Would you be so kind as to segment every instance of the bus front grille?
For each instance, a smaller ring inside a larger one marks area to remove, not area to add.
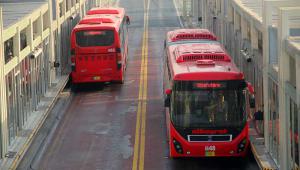
[[[188,135],[187,138],[188,136],[188,141],[191,142],[228,142],[232,141],[232,135]]]

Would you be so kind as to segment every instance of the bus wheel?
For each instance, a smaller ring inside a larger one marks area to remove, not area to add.
[[[174,157],[174,156],[171,152],[171,148],[169,146],[169,158],[173,160],[179,159],[177,158],[179,157]]]
[[[114,83],[120,84],[124,84],[125,77],[123,72],[121,79],[121,80],[114,81],[116,82]]]
[[[72,83],[71,86],[71,90],[72,92],[76,92],[78,87],[79,86],[75,83]]]

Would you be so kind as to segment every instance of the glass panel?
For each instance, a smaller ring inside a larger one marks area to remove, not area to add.
[[[49,41],[47,38],[45,41],[44,39],[43,48],[43,62],[44,72],[43,79],[44,77],[43,88],[43,94],[45,94],[48,88],[50,79],[50,75],[49,71],[50,73],[49,58],[49,45],[48,41]]]
[[[36,59],[31,59],[30,62],[30,66],[31,66],[30,70],[31,74],[31,95],[32,99],[31,106],[33,110],[36,110],[37,108],[37,80],[36,82],[37,74],[37,66]]]
[[[56,20],[56,0],[52,0],[52,19],[55,20]]]
[[[21,31],[20,34],[20,50],[22,50],[27,47],[27,34],[26,36],[27,29],[25,29]]]
[[[269,48],[269,52],[270,56],[269,60],[269,64],[273,65],[274,64],[278,64],[278,51],[277,53],[278,47],[277,48],[278,40],[278,35],[277,31],[278,32],[277,28],[269,27],[269,45],[270,43]]]
[[[65,1],[66,5],[66,12],[68,12],[70,8],[70,0],[67,0]]]
[[[60,3],[59,6],[59,16],[62,17],[64,13],[63,3]]]
[[[10,40],[5,41],[4,45],[4,49],[5,63],[7,63],[14,57],[13,42],[13,38],[8,39]]]
[[[55,60],[56,62],[60,62],[60,58],[61,54],[60,53],[58,41],[59,41],[58,30],[55,30],[54,33],[54,46],[55,56]],[[56,71],[56,76],[59,76],[57,77],[61,76],[61,67],[58,67],[54,70]]]
[[[26,101],[27,101],[26,103],[28,111],[27,113],[29,114],[33,109],[33,106],[32,108],[31,104],[33,100],[32,101],[32,96],[31,75],[32,75],[30,61],[29,62],[29,57],[26,57],[25,62],[26,78],[25,77],[26,85]],[[27,117],[30,115],[27,115],[26,118],[27,120]]]
[[[83,47],[102,46],[109,46],[113,44],[114,42],[114,31],[110,30],[96,30],[92,31],[80,31],[76,33],[76,42],[79,46]]]
[[[39,103],[42,96],[42,64],[41,60],[42,56],[40,54],[39,57],[38,55],[36,59],[37,65],[36,63],[37,68],[36,73],[36,79],[37,85],[36,83],[37,89],[36,87],[37,97],[37,104]]]
[[[276,163],[279,165],[279,122],[278,103],[278,86],[273,80],[269,79],[269,119],[270,117],[269,124],[269,135],[270,151],[271,155]]]
[[[63,75],[64,74],[69,74],[70,70],[70,41],[65,41],[66,39],[70,39],[71,32],[72,28],[72,20],[66,20],[61,26],[61,51],[60,49],[61,54],[60,63],[60,67]]]
[[[1,159],[3,155],[2,154],[2,149],[3,143],[2,145],[3,139],[0,139],[0,155]],[[3,106],[3,104],[2,106],[0,101],[0,110],[3,110],[1,109]],[[0,127],[2,130],[2,124],[1,122]],[[3,135],[1,131],[0,132],[1,137]],[[3,119],[1,118],[0,118],[1,121]]]
[[[245,94],[244,85],[240,86],[240,81],[232,82],[231,81],[230,86],[228,82],[187,82],[181,81],[183,82],[176,82],[172,95],[171,118],[174,125],[178,127],[182,127],[187,128],[191,127],[195,128],[200,127],[242,127],[246,121],[245,102]],[[234,82],[236,84],[234,87]]]
[[[259,53],[263,54],[262,53],[263,49],[263,39],[262,32],[258,31],[258,47]]]
[[[28,112],[26,105],[26,94],[27,96],[26,89],[26,73],[27,75],[26,68],[26,59],[24,59],[21,63],[21,77],[22,75],[21,80],[21,98],[22,102],[21,100],[23,111],[23,115],[22,124],[24,125],[25,122],[27,118],[26,115],[27,117],[27,110]]]
[[[16,135],[16,103],[14,97],[14,90],[13,75],[13,71],[11,71],[6,77],[7,96],[7,102],[8,126],[9,146],[10,145],[11,145]]]
[[[290,135],[291,157],[291,168],[293,169],[297,169],[299,166],[299,152],[298,135],[298,121],[297,106],[295,102],[291,99],[290,100]]]
[[[15,106],[16,114],[16,131],[18,132],[22,129],[23,123],[22,124],[23,116],[23,112],[21,100],[21,84],[20,75],[20,71],[19,69],[20,65],[18,65],[15,69],[14,88],[15,94],[14,96],[16,104]]]

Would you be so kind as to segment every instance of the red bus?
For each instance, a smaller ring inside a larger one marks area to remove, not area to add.
[[[230,156],[245,156],[249,145],[248,129],[246,107],[246,99],[248,96],[251,109],[255,106],[253,94],[253,88],[250,83],[245,82],[243,74],[237,68],[223,48],[219,43],[205,43],[175,44],[167,47],[167,53],[164,69],[164,81],[166,116],[167,129],[169,142],[169,150],[170,157],[204,157],[215,156],[219,157]]]
[[[128,51],[128,30],[129,18],[125,14],[124,8],[100,9],[102,8],[96,8],[88,11],[88,15],[81,20],[74,28],[71,35],[71,54],[72,70],[71,75],[73,84],[91,82],[112,82],[124,83],[124,73],[126,66]],[[91,11],[98,12],[99,15],[92,15]]]
[[[186,29],[178,29],[171,31],[167,32],[166,37],[165,43],[165,47],[170,45],[173,44],[183,43],[187,43],[198,42],[196,43],[202,42],[213,41],[217,42],[217,37],[211,32],[207,29],[188,29],[184,28]]]

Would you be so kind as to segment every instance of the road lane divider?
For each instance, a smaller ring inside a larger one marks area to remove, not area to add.
[[[148,80],[147,76],[148,70],[148,22],[149,14],[148,16],[150,0],[145,0],[144,3],[144,7],[145,11],[144,16],[144,30],[143,37],[141,63],[140,76],[139,87],[138,106],[136,120],[135,138],[133,159],[132,170],[143,170],[144,168],[145,145],[146,129],[146,120],[147,98],[147,86]]]

